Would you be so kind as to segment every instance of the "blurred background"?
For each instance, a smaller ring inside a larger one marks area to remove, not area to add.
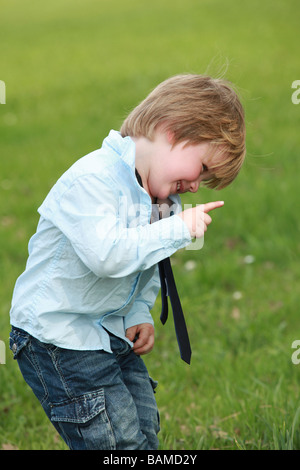
[[[56,180],[78,158],[99,147],[110,129],[118,129],[127,113],[161,81],[177,73],[201,73],[228,79],[236,85],[246,112],[247,136],[247,157],[240,175],[230,187],[218,192],[206,189],[182,197],[183,204],[195,204],[224,198],[225,207],[215,212],[202,250],[181,250],[171,258],[191,338],[193,354],[190,368],[180,360],[171,320],[163,328],[159,321],[160,305],[159,298],[152,312],[156,323],[156,347],[145,359],[150,373],[159,383],[157,397],[161,418],[160,449],[300,449],[299,385],[300,365],[292,357],[299,358],[291,343],[300,339],[299,286],[300,223],[299,218],[299,153],[300,95],[291,85],[300,78],[299,49],[299,27],[300,5],[296,0],[254,0],[248,1],[222,0],[129,0],[53,0],[49,2],[18,0],[1,2],[0,30],[1,46],[0,78],[6,85],[6,102],[0,106],[0,339],[5,344],[6,364],[0,365],[0,449],[65,449],[64,445],[44,415],[42,409],[23,380],[8,347],[10,302],[15,281],[25,268],[28,242],[38,223],[37,209]]]

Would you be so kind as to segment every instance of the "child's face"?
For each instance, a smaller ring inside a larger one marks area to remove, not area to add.
[[[149,194],[154,198],[164,199],[173,194],[179,194],[187,192],[197,192],[201,181],[209,176],[209,168],[212,158],[209,152],[209,143],[204,143],[193,145],[186,145],[186,142],[180,143],[172,147],[171,138],[164,139],[160,138],[154,141],[155,151],[148,175],[148,186]]]

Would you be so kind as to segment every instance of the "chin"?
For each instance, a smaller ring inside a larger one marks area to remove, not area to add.
[[[157,197],[158,199],[164,201],[162,200],[168,199],[171,194],[172,193],[161,193],[160,195],[159,193]]]

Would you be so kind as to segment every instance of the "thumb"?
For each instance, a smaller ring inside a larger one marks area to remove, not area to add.
[[[135,339],[137,331],[137,325],[131,327],[126,330],[126,337],[131,341],[133,341]]]

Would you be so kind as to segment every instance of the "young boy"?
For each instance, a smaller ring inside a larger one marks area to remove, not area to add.
[[[245,130],[243,109],[237,96],[227,82],[198,75],[182,75],[173,77],[160,84],[125,120],[119,132],[111,131],[101,148],[78,160],[56,183],[39,209],[40,217],[36,233],[29,242],[29,256],[25,271],[16,282],[11,309],[12,328],[10,346],[26,381],[40,401],[48,417],[71,449],[158,449],[159,416],[153,391],[155,387],[140,356],[151,351],[154,343],[154,324],[150,312],[160,287],[157,263],[189,244],[194,237],[202,237],[211,221],[208,211],[221,206],[222,202],[204,204],[182,212],[179,194],[189,191],[196,192],[201,182],[212,188],[224,188],[238,175],[245,153]],[[153,205],[160,204],[164,207],[166,200],[172,208],[171,216],[156,221],[151,219]]]

